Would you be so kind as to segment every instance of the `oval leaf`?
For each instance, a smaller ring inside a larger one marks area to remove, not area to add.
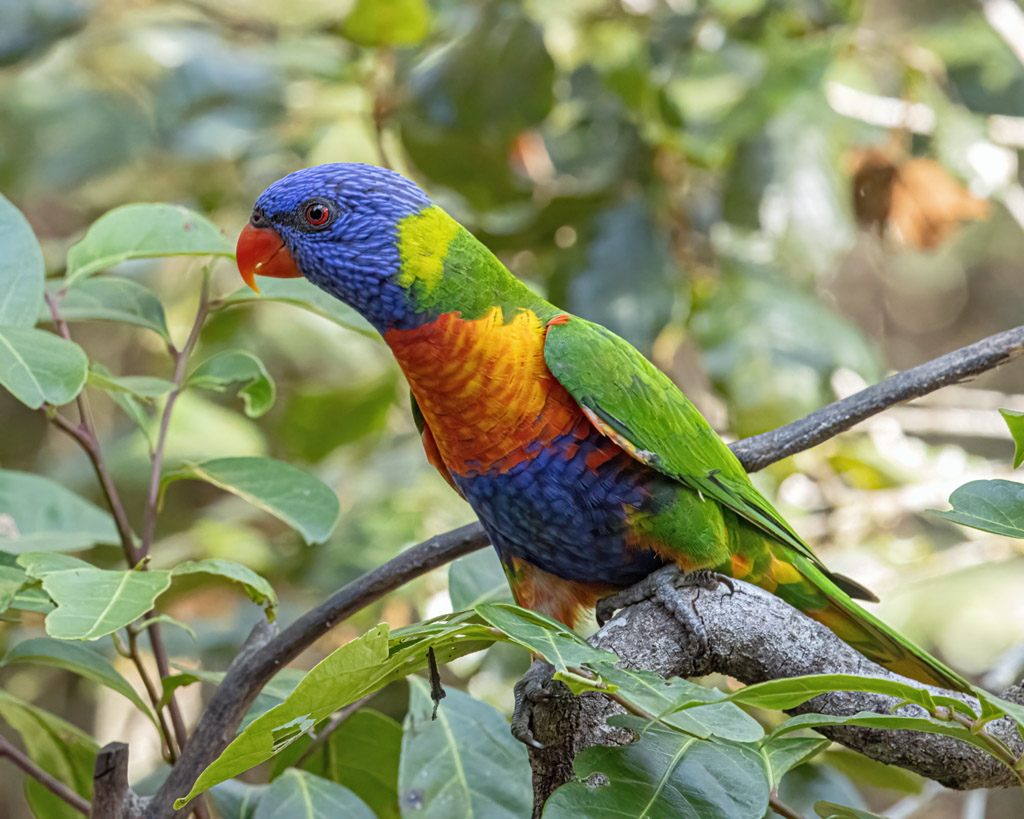
[[[259,605],[265,605],[267,619],[272,622],[276,616],[278,601],[276,594],[267,580],[246,566],[227,560],[210,558],[199,561],[188,561],[175,567],[171,573],[173,577],[197,573],[206,573],[226,578],[242,585],[251,600]]]
[[[403,816],[421,816],[427,819],[446,819],[457,816],[469,819],[519,819],[530,815],[532,799],[531,774],[526,748],[511,736],[506,719],[492,707],[456,689],[449,689],[437,710],[437,720],[432,719],[433,705],[428,684],[422,678],[410,677],[410,705],[405,721],[399,769],[399,792]]]
[[[33,327],[44,305],[44,286],[45,270],[41,249],[30,226],[22,214],[4,197],[0,195],[0,285],[0,327]]]
[[[30,327],[0,327],[0,383],[20,401],[33,409],[37,409],[45,402],[58,406],[73,401],[84,385],[88,370],[88,360],[84,352],[78,345],[50,333]]]
[[[420,42],[429,32],[431,21],[430,9],[424,0],[357,0],[356,5],[342,27],[342,34],[347,38],[361,45],[372,47],[386,45],[410,45]]]
[[[68,285],[61,279],[50,283],[48,288],[54,298],[59,298],[58,306],[61,317],[67,321],[115,321],[131,324],[152,330],[169,342],[170,337],[162,304],[153,292],[141,284],[129,279],[110,277],[81,280],[61,295],[60,291]],[[45,321],[51,321],[50,311],[46,309],[40,318]]]
[[[224,306],[228,307],[252,303],[267,302],[284,303],[304,309],[343,327],[378,342],[383,341],[377,331],[351,307],[317,287],[304,278],[292,278],[284,279],[266,278],[260,282],[260,293],[256,293],[247,287],[240,288],[225,299]]]
[[[619,661],[613,653],[593,647],[565,625],[543,615],[509,604],[484,603],[475,607],[475,611],[489,623],[502,631],[513,641],[540,654],[560,672],[589,663],[614,663]]]
[[[46,665],[64,669],[73,672],[122,694],[152,720],[152,713],[139,695],[126,679],[117,671],[107,658],[79,643],[46,638],[33,638],[15,645],[4,657],[0,665],[23,663]]]
[[[1017,538],[1024,538],[1024,484],[1005,480],[977,480],[965,484],[954,491],[948,501],[954,508],[950,511],[930,510],[935,514],[950,521],[991,533]]]
[[[192,478],[206,481],[235,494],[283,521],[298,531],[307,543],[320,543],[327,539],[336,524],[340,511],[339,500],[332,490],[317,478],[287,463],[269,458],[253,457],[216,459],[187,465],[180,470],[165,476],[164,483],[183,478]]]
[[[769,787],[758,754],[748,747],[698,739],[631,716],[616,716],[609,723],[628,727],[640,734],[638,740],[623,747],[594,746],[581,752],[574,761],[575,774],[582,781],[599,772],[608,778],[608,784],[595,788],[583,781],[571,782],[557,789],[546,804],[543,816],[547,819],[574,819],[581,816],[614,816],[647,817],[690,816],[705,819],[762,819],[768,807]]]
[[[217,354],[201,363],[188,377],[186,381],[187,386],[219,391],[223,391],[230,385],[237,382],[244,383],[237,393],[243,398],[246,414],[250,417],[259,417],[266,413],[274,403],[276,390],[274,382],[260,359],[248,351],[240,350],[229,350]]]
[[[94,222],[82,240],[71,247],[68,253],[65,286],[116,264],[130,259],[185,255],[205,256],[210,255],[232,257],[233,249],[218,229],[204,217],[184,207],[167,204],[147,203],[122,206],[107,213]]]
[[[8,519],[6,526],[0,526],[0,549],[13,553],[48,551],[69,551],[87,548],[97,543],[114,544],[120,542],[116,527],[111,515],[50,479],[35,474],[0,469],[0,508]]]
[[[1016,470],[1024,461],[1024,412],[1017,411],[1006,409],[1000,409],[999,411],[1008,427],[1015,444],[1015,449],[1013,465]]]
[[[252,819],[278,819],[283,816],[292,819],[320,819],[325,816],[334,819],[376,819],[375,815],[365,803],[348,788],[301,770],[290,769],[277,778],[260,798]]]
[[[17,561],[32,576],[41,579],[43,589],[58,607],[46,616],[45,629],[51,637],[67,640],[95,640],[126,626],[151,611],[156,599],[170,585],[170,571],[115,571],[98,569],[66,556],[43,553],[28,553],[20,556]]]

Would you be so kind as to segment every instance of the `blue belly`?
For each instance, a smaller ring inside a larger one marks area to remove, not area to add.
[[[566,437],[502,474],[484,472],[470,477],[452,476],[484,526],[503,560],[521,559],[563,579],[576,582],[599,582],[621,587],[628,587],[665,563],[654,552],[627,547],[627,508],[643,509],[651,504],[650,482],[660,482],[660,476],[623,453],[591,470],[586,464],[587,457],[605,442],[595,430],[587,440]],[[569,445],[579,448],[568,458]]]

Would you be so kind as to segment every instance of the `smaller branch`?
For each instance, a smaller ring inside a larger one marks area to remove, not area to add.
[[[138,633],[130,624],[126,630],[128,635],[129,645],[127,651],[121,652],[132,661],[145,687],[159,724],[165,757],[171,765],[177,760],[179,747],[175,744],[175,738],[167,724],[163,710],[160,703],[161,694],[152,680],[144,664],[139,650],[137,637]],[[118,642],[115,635],[115,643]]]
[[[145,559],[149,554],[155,531],[161,474],[165,447],[172,410],[182,390],[188,360],[198,340],[203,323],[209,311],[209,271],[204,271],[199,303],[194,321],[184,347],[179,351],[169,344],[169,350],[175,364],[172,380],[176,388],[169,394],[162,414],[156,446],[152,455],[152,466],[146,504],[139,559]]]
[[[0,758],[7,758],[27,775],[38,782],[77,811],[89,817],[92,806],[89,801],[34,763],[31,759],[4,737],[0,735]]]
[[[791,424],[732,444],[731,448],[749,472],[757,471],[772,463],[816,445],[892,406],[919,397],[942,387],[961,382],[1016,358],[1024,351],[1024,325],[997,334],[892,376],[849,397],[833,403]]]
[[[778,796],[774,792],[769,795],[769,801],[772,811],[786,819],[804,819],[803,816],[790,806],[780,800]]]
[[[299,768],[320,750],[330,737],[333,732],[350,716],[375,696],[377,692],[373,692],[346,706],[333,715],[329,722],[322,730],[318,732],[309,746],[295,762],[293,767]]]
[[[162,639],[162,633],[157,623],[153,622],[147,628],[152,648],[161,680],[165,677],[170,676],[170,670],[167,652]],[[172,724],[179,749],[183,747],[187,739],[188,734],[180,708],[172,693],[168,703],[168,709],[170,713]],[[147,614],[146,619],[156,617],[155,608]]]
[[[56,426],[76,440],[91,461],[108,505],[114,518],[126,559],[130,566],[136,563],[135,537],[115,484],[103,458],[96,431],[91,419],[87,395],[83,389],[76,398],[80,419],[79,425],[75,426],[54,409],[44,405],[47,416]],[[45,299],[60,336],[68,341],[72,341],[67,323],[60,314],[58,299],[47,293]]]

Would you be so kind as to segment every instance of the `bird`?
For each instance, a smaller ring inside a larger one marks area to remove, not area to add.
[[[517,279],[488,248],[434,202],[415,183],[390,169],[359,163],[330,163],[298,170],[271,184],[257,199],[235,249],[242,280],[256,290],[256,276],[305,279],[358,311],[381,334],[409,383],[412,408],[427,459],[474,510],[498,554],[517,604],[576,628],[600,600],[636,584],[661,567],[673,564],[685,573],[708,573],[755,583],[826,626],[863,655],[898,674],[947,689],[972,691],[964,678],[857,604],[853,598],[877,600],[867,589],[828,568],[756,488],[737,458],[680,389],[636,348],[606,328],[554,306]]]

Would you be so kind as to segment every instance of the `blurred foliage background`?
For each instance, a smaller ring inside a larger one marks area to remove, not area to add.
[[[329,161],[385,162],[413,178],[502,257],[512,270],[565,308],[616,329],[668,371],[723,434],[742,437],[776,427],[900,369],[1021,322],[1024,195],[1017,159],[1024,144],[1024,13],[1012,0],[945,0],[593,0],[324,2],[320,0],[0,0],[0,190],[23,210],[40,237],[51,273],[59,274],[67,247],[104,211],[129,201],[173,201],[200,210],[233,237],[264,186],[298,167]],[[236,345],[257,352],[278,383],[278,403],[263,418],[249,419],[234,395],[184,394],[169,437],[168,466],[190,457],[267,454],[307,466],[338,491],[344,511],[330,543],[310,549],[292,531],[204,483],[177,483],[168,493],[154,552],[155,566],[212,556],[240,561],[269,577],[281,597],[284,622],[408,545],[473,518],[423,457],[397,369],[383,344],[292,307],[267,303],[221,309],[202,333],[201,354]],[[1013,447],[996,407],[1024,408],[1019,364],[896,410],[756,477],[829,564],[878,592],[883,617],[997,691],[1015,678],[1024,660],[1024,559],[1014,541],[963,529],[926,514],[966,479],[1008,475]],[[1020,816],[1020,794],[953,794],[836,751],[791,775],[782,797],[800,809],[821,798],[901,816]],[[77,678],[20,666],[0,670],[0,684],[17,695],[41,702],[105,741],[131,739],[133,778],[159,770],[159,752],[141,717]],[[0,467],[44,473],[100,502],[88,462],[41,417],[0,393]],[[162,598],[165,610],[196,628],[201,666],[221,671],[261,611],[244,598],[199,579]],[[395,627],[451,609],[446,572],[438,570],[337,628],[303,666],[382,619]],[[74,338],[115,373],[169,376],[170,364],[159,338],[120,325],[78,324]],[[92,400],[102,441],[131,512],[142,507],[149,467],[144,443],[131,421],[99,391]],[[446,667],[445,680],[507,711],[525,657],[501,646]],[[161,295],[176,339],[188,332],[198,291],[198,264],[178,260],[122,266]],[[0,801],[12,817],[28,816],[12,767],[0,779]],[[401,719],[407,694],[402,683],[377,696],[374,707]],[[3,646],[40,632],[40,621],[29,617],[0,629]],[[186,634],[171,629],[171,653],[194,665],[197,651]],[[214,294],[229,294],[240,284],[229,263],[215,268]],[[201,704],[195,685],[181,692],[192,716]],[[462,566],[464,582],[488,567]]]

